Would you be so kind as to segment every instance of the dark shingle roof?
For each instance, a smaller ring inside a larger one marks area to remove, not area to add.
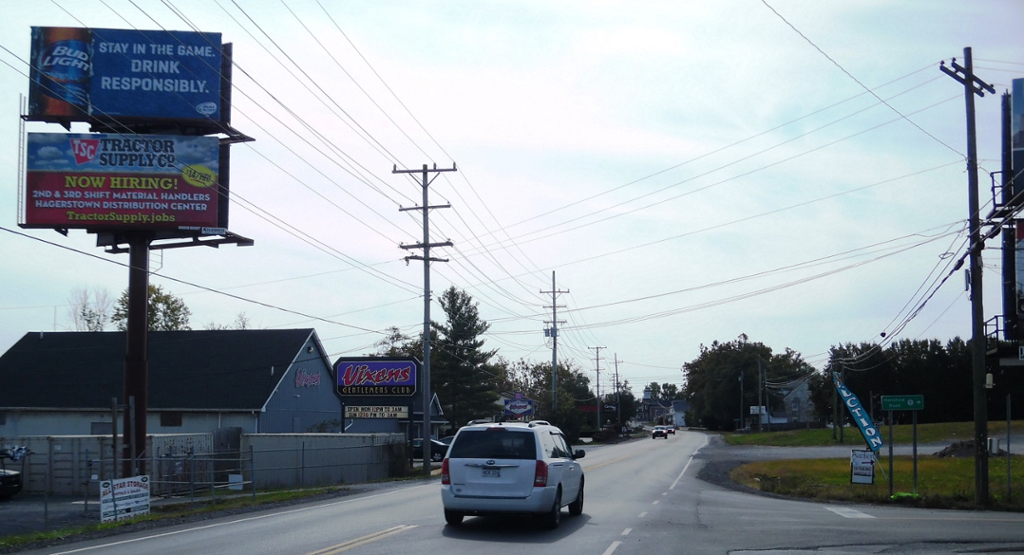
[[[302,348],[315,330],[309,329],[286,330],[219,330],[150,332],[148,347],[148,404],[150,409],[186,409],[259,410],[270,397],[283,374],[293,361],[322,356],[318,351],[308,355]],[[122,404],[126,337],[124,332],[34,332],[27,334],[0,358],[0,408],[99,409],[109,407],[114,396]]]

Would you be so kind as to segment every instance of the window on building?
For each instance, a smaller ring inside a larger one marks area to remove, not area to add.
[[[109,435],[113,434],[113,426],[112,422],[90,422],[90,435]]]
[[[178,412],[161,412],[161,427],[182,427],[182,413]]]

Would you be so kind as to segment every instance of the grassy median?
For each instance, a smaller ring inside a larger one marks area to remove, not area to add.
[[[764,461],[743,465],[733,470],[731,476],[734,481],[765,492],[817,500],[832,500],[875,503],[897,503],[930,508],[979,508],[975,503],[975,478],[974,457],[965,455],[941,457],[919,453],[917,491],[914,495],[913,460],[910,456],[893,457],[893,493],[891,497],[888,478],[889,463],[884,447],[879,455],[874,484],[850,484],[850,458]],[[1011,456],[1009,462],[1009,476],[1006,455],[989,457],[989,495],[991,504],[983,508],[1018,511],[1024,511],[1024,456]],[[810,446],[837,445],[830,430],[803,430],[805,431],[727,435],[726,442],[735,445]],[[958,442],[973,437],[973,423],[918,425],[918,443]],[[911,444],[912,426],[894,426],[894,444]],[[857,430],[846,429],[846,444],[858,449],[864,448]],[[989,427],[991,436],[1005,438],[1006,425]],[[1024,422],[1013,422],[1010,433],[1018,435],[1024,431]],[[888,427],[882,429],[888,442]],[[1007,490],[1008,476],[1013,491]]]

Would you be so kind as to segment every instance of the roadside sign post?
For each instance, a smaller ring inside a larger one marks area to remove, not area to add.
[[[893,494],[893,411],[901,410],[912,412],[912,445],[913,467],[913,494],[918,495],[918,467],[917,444],[917,412],[923,409],[924,404],[923,395],[881,395],[882,409],[888,411],[889,425],[889,488],[890,498]]]

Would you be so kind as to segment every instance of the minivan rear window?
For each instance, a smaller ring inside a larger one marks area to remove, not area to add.
[[[448,454],[449,458],[515,459],[536,459],[536,444],[533,433],[513,432],[506,430],[502,433],[490,432],[486,430],[463,430],[453,443]]]

